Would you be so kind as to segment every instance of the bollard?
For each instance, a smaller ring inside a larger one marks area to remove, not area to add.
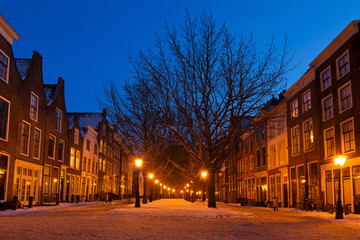
[[[29,201],[28,208],[32,208],[33,206],[33,196],[29,196]]]
[[[75,195],[73,193],[71,196],[71,203],[75,203]]]
[[[18,200],[18,196],[13,196],[12,206],[12,210],[16,210],[17,208]]]
[[[59,194],[56,194],[56,206],[58,206],[60,201]]]

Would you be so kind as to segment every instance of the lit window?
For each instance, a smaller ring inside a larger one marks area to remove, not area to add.
[[[49,158],[54,158],[55,146],[55,137],[51,135],[49,137],[48,153],[48,155]]]
[[[30,125],[24,122],[23,121],[22,126],[21,144],[20,150],[22,154],[28,154],[29,146],[29,139],[30,129]]]
[[[80,151],[78,150],[76,150],[76,169],[79,170],[80,170]]]
[[[330,86],[331,84],[331,76],[330,67],[329,67],[321,73],[321,89],[324,90]]]
[[[303,96],[303,112],[305,112],[311,109],[311,91],[306,92]]]
[[[37,96],[33,93],[31,93],[30,108],[30,118],[34,120],[38,120],[38,104],[39,104],[38,100],[38,96]]]
[[[332,95],[329,96],[323,99],[322,103],[323,109],[323,119],[324,121],[329,119],[333,117],[333,106]]]
[[[73,148],[71,148],[70,153],[70,168],[74,168],[75,164],[75,149]]]
[[[344,84],[346,85],[339,89],[339,96],[340,112],[342,112],[352,107],[351,86],[350,82],[346,84]]]
[[[6,82],[8,82],[8,66],[9,60],[7,56],[0,51],[0,79]]]
[[[74,143],[77,144],[79,143],[79,130],[75,128],[74,139]]]
[[[295,101],[291,103],[290,107],[291,119],[298,117],[298,100],[295,100]]]
[[[334,132],[334,128],[332,128],[328,130],[325,130],[324,135],[325,133],[325,153],[327,157],[334,156],[335,154],[335,141]]]
[[[305,151],[309,151],[313,149],[314,148],[314,144],[313,127],[312,120],[308,120],[310,121],[304,122],[304,143]]]
[[[354,135],[353,120],[351,120],[341,124],[343,125],[341,127],[342,133],[343,149],[345,153],[347,152],[354,151],[355,149]]]
[[[33,153],[33,157],[37,159],[39,158],[40,154],[40,144],[41,134],[40,130],[35,128],[34,132],[34,136]]]
[[[292,154],[295,155],[299,154],[300,152],[300,139],[299,128],[298,126],[296,127],[291,130],[292,146]]]
[[[348,52],[345,52],[337,61],[337,68],[338,78],[340,78],[345,75],[345,74],[349,72],[350,68],[349,61],[349,56]]]
[[[61,131],[61,127],[62,113],[59,109],[56,109],[56,115],[55,126],[55,130],[59,131],[59,132]]]
[[[7,101],[0,97],[0,139],[7,140],[8,134],[8,128],[10,107],[10,103]]]

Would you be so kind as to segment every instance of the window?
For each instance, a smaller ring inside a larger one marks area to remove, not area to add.
[[[88,163],[87,167],[87,171],[90,172],[91,170],[91,159],[90,160],[89,158],[87,163]]]
[[[55,137],[51,135],[49,137],[48,153],[48,155],[49,158],[54,158],[55,146]]]
[[[332,95],[330,95],[328,96],[322,100],[323,114],[323,121],[325,121],[332,118],[333,116],[333,106]]]
[[[260,153],[260,149],[258,149],[257,148],[256,153],[257,167],[260,167],[261,157]]]
[[[24,122],[22,124],[22,130],[21,141],[20,152],[23,154],[28,155],[29,146],[29,142],[30,126],[28,123]]]
[[[325,153],[326,157],[334,156],[335,154],[335,143],[334,128],[332,128],[324,131],[325,143]]]
[[[74,143],[77,144],[79,143],[79,130],[75,128],[74,139]]]
[[[80,170],[80,151],[78,150],[76,150],[76,169],[79,170]]]
[[[83,159],[82,170],[85,171],[86,171],[86,163],[87,161],[85,156]]]
[[[260,130],[258,127],[256,130],[256,143],[259,143],[260,141]]]
[[[347,50],[345,53],[338,58],[336,63],[337,65],[337,72],[338,78],[340,78],[345,75],[345,74],[349,72],[350,68],[349,61],[349,54]]]
[[[250,164],[249,168],[250,166],[250,171],[253,171],[254,167],[253,158],[252,154],[249,158],[249,166]]]
[[[50,175],[51,167],[47,166],[44,166],[44,185],[43,194],[46,195],[50,193]]]
[[[299,126],[296,127],[291,130],[292,146],[292,155],[296,155],[300,153],[300,139],[299,130]]]
[[[307,151],[313,150],[313,127],[312,120],[307,120],[309,121],[304,122],[303,128],[304,140],[304,149],[305,153]]]
[[[303,95],[303,112],[305,112],[311,109],[311,92],[310,90],[308,91],[304,94]]]
[[[96,156],[98,152],[98,148],[97,144],[94,144],[94,153]]]
[[[263,123],[261,127],[261,140],[265,140],[265,123]]]
[[[59,139],[58,152],[58,160],[60,161],[64,161],[64,145],[65,145],[64,141],[60,140]]]
[[[262,155],[263,165],[264,167],[267,163],[266,150],[266,149],[264,146],[262,149]]]
[[[86,150],[90,151],[90,142],[87,138],[86,143]]]
[[[75,149],[73,148],[71,148],[70,153],[70,168],[74,168],[75,164]]]
[[[331,76],[330,65],[328,68],[323,71],[320,75],[321,81],[321,89],[322,91],[326,89],[330,86],[331,86]]]
[[[7,84],[8,82],[8,67],[9,59],[1,50],[0,52],[0,79],[6,82]]]
[[[34,131],[34,138],[33,142],[34,140],[33,147],[33,157],[37,159],[39,159],[40,153],[40,144],[41,136],[41,132],[40,130],[35,128]]]
[[[250,141],[250,151],[254,150],[253,149],[253,140],[251,136]]]
[[[340,113],[352,107],[351,86],[350,82],[348,82],[348,83],[344,85],[338,90],[339,92],[339,109]]]
[[[347,153],[348,152],[353,151],[355,150],[354,133],[353,120],[349,120],[341,124],[342,139],[343,147],[343,152]]]
[[[244,150],[246,155],[248,152],[248,143],[249,142],[245,141],[244,146],[245,149]]]
[[[30,106],[30,118],[37,121],[38,119],[38,107],[39,101],[38,96],[37,96],[33,93],[31,93]]]
[[[293,119],[297,117],[298,117],[298,100],[296,100],[290,104],[290,107],[291,119]]]
[[[59,109],[56,109],[56,115],[55,126],[55,130],[59,131],[59,132],[61,131],[61,127],[62,113]]]
[[[10,102],[9,102],[4,99],[0,97],[0,139],[5,140],[7,140],[8,136],[9,113],[10,111]]]
[[[284,131],[284,119],[280,119],[282,120],[279,120],[278,125],[278,135],[282,134]]]
[[[275,124],[273,124],[270,126],[269,137],[271,139],[275,137]]]
[[[276,161],[276,146],[274,145],[270,147],[270,163],[271,167],[275,167],[277,166]]]

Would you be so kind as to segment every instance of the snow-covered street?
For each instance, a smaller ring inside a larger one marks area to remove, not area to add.
[[[133,204],[129,205],[123,202],[115,202],[108,204],[101,202],[77,204],[61,204],[56,207],[36,207],[32,209],[22,209],[15,211],[0,212],[0,220],[2,227],[1,239],[286,239],[360,239],[360,216],[352,214],[344,216],[344,220],[335,220],[333,215],[323,212],[307,212],[291,209],[280,209],[276,213],[269,208],[253,207],[242,207],[238,205],[218,203],[218,209],[209,209],[203,202],[190,203],[180,199],[164,199],[143,205],[139,208],[135,208]]]

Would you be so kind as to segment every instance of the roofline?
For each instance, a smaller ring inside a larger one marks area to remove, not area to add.
[[[323,63],[327,58],[331,55],[353,35],[359,32],[358,24],[360,23],[360,20],[355,20],[353,21],[352,21],[342,30],[340,34],[338,34],[326,48],[308,65],[311,67],[316,67]]]
[[[13,44],[13,40],[17,40],[21,37],[18,34],[5,19],[0,13],[0,32],[3,36],[11,45]]]
[[[315,79],[315,68],[310,68],[305,74],[288,89],[283,95],[286,99],[288,99],[292,97],[290,96],[294,93],[298,92],[310,82]]]

